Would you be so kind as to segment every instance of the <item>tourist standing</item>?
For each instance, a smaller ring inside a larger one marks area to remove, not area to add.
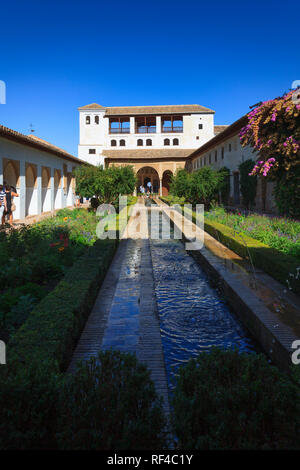
[[[147,185],[149,193],[153,192],[152,191],[152,185],[151,181],[148,181]]]
[[[0,221],[2,225],[5,223],[5,212],[7,208],[6,201],[6,193],[4,189],[3,185],[0,185]]]
[[[7,217],[8,215],[8,222],[12,227],[13,223],[13,212],[15,209],[15,205],[13,202],[13,198],[15,197],[19,197],[18,192],[17,194],[16,189],[11,186],[7,185],[6,185],[5,189],[6,201],[6,209],[4,215],[4,219],[6,215]]]

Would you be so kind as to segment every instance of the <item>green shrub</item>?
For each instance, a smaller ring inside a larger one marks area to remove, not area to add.
[[[59,448],[64,449],[106,450],[147,449],[163,448],[164,442],[163,430],[165,425],[161,403],[157,398],[154,385],[150,378],[150,372],[145,366],[139,363],[134,355],[121,353],[117,351],[110,351],[106,352],[100,352],[98,358],[93,358],[79,365],[74,375],[68,375],[60,392],[58,430],[57,436]]]
[[[45,297],[41,301],[32,311],[26,321],[12,338],[9,344],[8,353],[8,359],[13,358],[21,364],[29,364],[36,360],[41,361],[52,360],[54,367],[64,368],[69,360],[75,342],[78,337],[97,294],[100,283],[104,278],[116,248],[116,240],[98,240],[88,252],[76,261],[53,291]]]
[[[205,217],[204,224],[205,231],[209,233],[213,237],[217,237],[220,242],[245,259],[249,259],[249,252],[254,266],[261,269],[293,291],[300,293],[300,280],[297,276],[299,265],[299,261],[291,256],[280,252],[242,233],[236,232],[234,229],[214,221],[208,220]]]
[[[225,205],[228,204],[230,192],[230,171],[227,167],[223,166],[219,171],[222,177],[222,180],[220,186],[221,200],[220,202]]]
[[[207,209],[215,198],[217,199],[218,190],[221,189],[224,179],[226,176],[225,172],[216,171],[207,166],[192,173],[189,173],[183,169],[179,170],[172,178],[170,190],[173,196],[186,199],[186,201],[194,205],[203,203]]]
[[[162,448],[165,443],[164,429],[165,423],[161,403],[157,398],[149,370],[143,365],[137,362],[135,356],[117,352],[101,352],[97,360],[93,358],[77,367],[75,373],[66,375],[55,373],[51,362],[39,362],[32,364],[27,364],[25,368],[20,368],[18,364],[10,362],[8,367],[0,367],[0,450],[15,449],[21,450],[30,449],[81,449],[85,450],[104,449],[145,449]]]
[[[9,362],[7,366],[1,366],[0,371],[0,450],[6,450],[45,449],[56,448],[55,436],[58,395],[61,377],[53,374],[53,368],[46,363],[26,364],[26,367],[22,368],[19,363]]]
[[[292,179],[290,176],[289,178],[283,177],[277,181],[274,189],[275,201],[280,213],[290,217],[296,218],[300,219],[300,171],[299,169]]]
[[[254,205],[255,197],[256,197],[257,177],[256,175],[250,176],[249,173],[253,170],[254,163],[252,159],[248,159],[239,165],[240,179],[240,188],[242,196],[243,203],[245,207],[249,209]]]
[[[215,349],[210,353],[203,353],[180,369],[178,381],[174,394],[174,423],[175,431],[179,439],[179,447],[183,449],[289,449],[300,448],[300,402],[299,385],[294,383],[290,378],[268,363],[264,356],[260,355],[241,353],[229,350],[225,351]]]

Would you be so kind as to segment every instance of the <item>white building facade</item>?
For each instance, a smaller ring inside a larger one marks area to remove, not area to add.
[[[190,156],[192,170],[195,171],[206,166],[211,167],[217,171],[226,166],[230,171],[230,191],[229,200],[231,205],[236,206],[241,205],[242,201],[240,190],[240,184],[239,165],[249,159],[253,160],[253,165],[259,155],[249,146],[242,147],[239,136],[240,131],[248,122],[247,116],[244,116],[231,125],[224,127],[223,131],[219,133],[212,139],[194,152]],[[255,205],[257,209],[269,212],[276,213],[277,211],[273,195],[274,184],[270,182],[266,182],[266,178],[258,178],[257,191]]]
[[[15,220],[22,219],[28,216],[38,215],[45,212],[49,212],[66,207],[74,206],[75,186],[74,169],[82,163],[75,157],[35,136],[27,136],[0,125],[0,184],[6,183],[16,189],[19,197],[14,199],[16,209],[13,214]]]
[[[79,120],[80,136],[78,150],[78,155],[80,159],[95,165],[100,164],[105,165],[105,151],[116,150],[138,150],[165,149],[172,156],[172,149],[195,149],[214,137],[214,111],[199,105],[152,106],[124,107],[104,107],[96,103],[79,107]]]

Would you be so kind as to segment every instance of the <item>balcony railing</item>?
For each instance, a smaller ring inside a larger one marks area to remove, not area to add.
[[[183,126],[180,126],[176,127],[162,127],[162,133],[182,133],[183,131]]]
[[[130,132],[130,128],[110,128],[109,131],[110,134],[129,134]]]
[[[156,133],[156,126],[138,126],[140,127],[136,127],[135,132],[136,134],[149,133]]]

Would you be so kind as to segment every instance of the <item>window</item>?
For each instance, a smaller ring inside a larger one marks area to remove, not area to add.
[[[173,139],[173,145],[174,145],[178,146],[179,144],[179,140],[180,139],[177,138]]]
[[[115,140],[111,140],[111,146],[116,146],[117,145],[117,141]]]
[[[124,139],[121,139],[119,145],[121,146],[125,146],[126,144]]]
[[[146,142],[146,146],[152,146],[152,140],[151,139],[147,139]]]
[[[96,115],[94,121],[95,119],[95,124],[97,124],[98,126],[99,122],[99,117],[100,116]]]
[[[156,117],[154,116],[140,116],[135,118],[135,133],[156,133]]]
[[[170,115],[172,116],[162,116],[161,121],[161,132],[169,133],[170,132],[174,133],[175,132],[183,132],[183,117],[181,116],[174,116]]]
[[[231,152],[232,148],[232,146],[230,142],[229,144],[229,152]]]
[[[96,154],[96,149],[89,149],[89,154]]]
[[[164,145],[166,146],[170,145],[170,139],[164,139]]]
[[[115,134],[130,133],[130,118],[128,117],[117,117],[113,118],[109,118],[109,133],[111,134]]]
[[[198,129],[203,129],[203,124],[200,123],[198,126]]]
[[[86,124],[89,125],[90,123],[90,116],[86,116]]]
[[[204,157],[204,167],[206,164],[206,157]]]
[[[143,140],[142,139],[138,139],[137,142],[137,146],[143,146]]]
[[[221,158],[224,159],[224,147],[222,147],[221,152]]]
[[[209,164],[211,164],[211,154],[209,154]]]
[[[215,162],[217,162],[217,149],[215,152]]]

